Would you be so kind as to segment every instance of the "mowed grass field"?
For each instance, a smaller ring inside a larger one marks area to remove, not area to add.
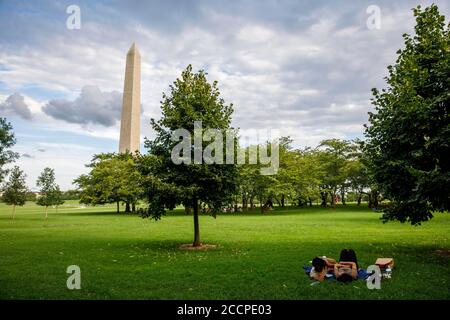
[[[433,220],[418,227],[397,223],[384,224],[379,220],[380,214],[365,207],[350,206],[324,209],[319,207],[278,209],[263,215],[257,211],[249,213],[223,214],[216,218],[206,215],[200,217],[202,243],[216,244],[218,248],[205,251],[186,251],[178,248],[179,244],[190,243],[193,237],[193,219],[181,210],[170,213],[159,221],[144,219],[132,214],[116,214],[114,206],[96,207],[82,207],[70,200],[57,211],[50,209],[49,219],[45,222],[43,208],[30,204],[16,210],[16,220],[11,220],[11,207],[0,203],[0,299],[450,299],[450,260],[448,255],[450,223],[450,214],[436,214]],[[302,268],[316,255],[338,258],[339,250],[347,247],[355,249],[362,268],[373,264],[377,257],[393,257],[397,263],[391,279],[383,279],[380,290],[368,290],[364,281],[360,280],[347,285],[329,281],[312,286]],[[81,269],[81,290],[68,290],[66,268],[70,265],[78,265]]]

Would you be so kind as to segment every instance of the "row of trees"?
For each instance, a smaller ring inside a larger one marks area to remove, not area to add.
[[[26,184],[26,175],[18,166],[14,166],[9,173],[9,179],[4,183],[2,188],[3,192],[1,200],[7,204],[13,207],[12,217],[15,218],[15,212],[16,206],[22,206],[31,198],[32,198]],[[40,191],[39,196],[35,198],[36,204],[45,207],[45,219],[48,219],[48,207],[56,207],[57,211],[58,206],[64,203],[63,196],[63,192],[61,192],[60,187],[55,182],[55,174],[53,169],[49,168],[45,168],[38,178],[36,183]],[[30,193],[33,195],[36,197],[34,193]]]
[[[81,202],[86,204],[95,205],[110,203],[116,203],[116,209],[119,213],[121,202],[125,203],[125,212],[135,211],[137,202],[142,196],[142,178],[137,170],[136,159],[132,154],[128,153],[119,154],[111,153],[94,155],[92,162],[86,166],[91,169],[88,174],[84,174],[74,180],[80,191],[79,196]]]
[[[377,207],[380,196],[375,187],[371,184],[360,147],[361,142],[335,139],[324,140],[316,148],[292,149],[292,140],[288,137],[282,137],[279,142],[280,158],[280,167],[276,175],[261,175],[261,164],[246,164],[229,167],[233,170],[233,191],[227,202],[220,200],[221,207],[226,206],[244,210],[256,207],[258,203],[262,212],[276,205],[282,207],[311,205],[318,200],[322,206],[335,206],[338,199],[345,206],[347,195],[351,193],[359,206],[364,196],[369,202],[369,207]],[[148,155],[140,155],[107,153],[95,155],[89,165],[90,171],[74,180],[80,190],[79,196],[82,203],[95,205],[115,202],[119,213],[120,203],[125,203],[125,212],[135,211],[137,202],[145,197],[145,190],[151,188],[156,190],[162,186],[155,187],[155,170],[160,164],[154,154]],[[207,203],[199,202],[204,211],[212,212]],[[195,208],[187,201],[179,201],[189,210]],[[166,185],[165,197],[169,197],[171,188]],[[186,183],[186,188],[190,187],[191,178]],[[215,192],[209,188],[209,193]],[[185,168],[180,166],[180,170]]]
[[[16,206],[23,206],[30,197],[30,192],[26,184],[26,174],[17,165],[10,169],[6,169],[5,165],[15,161],[20,156],[11,150],[16,141],[11,124],[4,118],[0,118],[0,182],[2,193],[2,201],[9,205],[12,205],[12,217],[15,218],[15,212]],[[45,219],[48,219],[48,206],[58,206],[64,203],[63,194],[55,181],[55,174],[53,169],[49,168],[45,168],[38,178],[36,183],[40,191],[40,194],[36,201],[37,204],[45,207]],[[7,176],[8,180],[4,181]]]
[[[292,149],[292,140],[288,137],[282,137],[280,141],[280,167],[278,173],[272,176],[261,176],[258,166],[246,165],[239,167],[239,187],[241,200],[236,201],[241,203],[244,210],[249,207],[253,207],[255,198],[259,203],[262,211],[270,207],[275,203],[282,207],[289,203],[296,206],[311,205],[315,201],[320,201],[321,206],[335,206],[338,199],[345,205],[347,195],[351,192],[359,206],[364,196],[368,199],[370,207],[377,207],[380,196],[376,189],[371,182],[364,162],[364,158],[360,148],[361,142],[336,139],[323,140],[316,148]]]

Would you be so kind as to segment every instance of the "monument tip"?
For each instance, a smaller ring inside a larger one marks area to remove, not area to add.
[[[132,53],[136,51],[139,52],[138,48],[137,47],[135,42],[133,42],[128,52],[128,53]]]

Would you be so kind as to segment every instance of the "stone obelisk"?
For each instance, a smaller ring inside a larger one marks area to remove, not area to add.
[[[140,129],[141,95],[141,56],[134,42],[127,53],[124,86],[120,133],[119,152],[121,153],[139,151],[140,143]]]

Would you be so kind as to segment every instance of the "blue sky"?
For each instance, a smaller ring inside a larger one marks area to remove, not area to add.
[[[296,146],[313,146],[325,138],[354,138],[363,136],[363,125],[367,120],[367,112],[372,110],[370,88],[383,88],[386,66],[395,62],[396,51],[403,46],[402,34],[413,32],[414,20],[410,9],[418,4],[429,5],[430,1],[277,1],[273,0],[197,1],[136,1],[0,1],[0,116],[5,116],[13,124],[17,139],[14,149],[22,155],[18,163],[28,175],[28,184],[33,189],[38,174],[46,165],[55,168],[57,181],[63,189],[72,188],[71,181],[86,170],[85,165],[94,153],[118,151],[120,109],[126,51],[135,40],[142,55],[142,137],[154,137],[148,119],[160,117],[159,104],[162,94],[190,62],[195,70],[206,69],[210,80],[217,80],[225,101],[234,104],[233,126],[245,129],[277,129],[293,138]],[[77,4],[81,11],[81,30],[66,29],[66,7]],[[380,29],[369,29],[366,24],[369,15],[366,11],[369,5],[377,5],[381,11]],[[449,18],[449,5],[444,1],[435,1],[444,15]]]

